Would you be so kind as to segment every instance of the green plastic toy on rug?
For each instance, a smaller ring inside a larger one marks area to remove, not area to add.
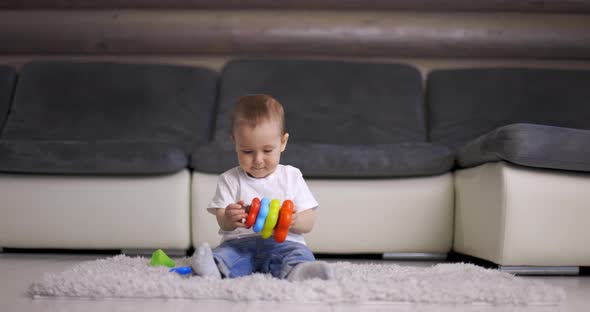
[[[152,257],[150,263],[151,266],[166,266],[172,268],[168,272],[175,272],[181,275],[187,275],[192,273],[192,268],[189,266],[179,267],[175,267],[175,263],[161,248],[152,253]]]
[[[150,261],[151,266],[156,266],[160,265],[161,266],[165,266],[173,268],[175,266],[175,262],[161,249],[159,249],[152,253],[151,263]]]

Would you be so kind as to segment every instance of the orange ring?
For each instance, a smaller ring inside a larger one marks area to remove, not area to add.
[[[280,210],[279,219],[276,226],[274,234],[274,238],[276,242],[281,243],[285,241],[291,224],[293,211],[294,207],[292,200],[285,200],[282,205]]]
[[[247,216],[245,224],[246,228],[250,228],[255,222],[260,208],[260,199],[256,196],[252,201],[249,212]]]

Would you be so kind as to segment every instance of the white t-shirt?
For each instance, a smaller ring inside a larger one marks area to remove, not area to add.
[[[249,205],[256,196],[261,200],[264,196],[270,200],[277,199],[282,202],[288,199],[293,201],[295,211],[300,212],[309,209],[316,209],[318,204],[304,180],[300,170],[292,166],[279,164],[274,172],[265,178],[255,178],[248,176],[246,172],[238,166],[223,173],[219,178],[215,194],[208,206],[208,212],[215,214],[215,208],[224,208],[233,203],[243,200],[245,205]],[[260,233],[255,233],[252,229],[238,228],[232,231],[227,231],[219,230],[219,234],[222,235],[222,242],[227,240],[260,235]],[[305,245],[305,241],[303,235],[289,232],[286,240],[297,242],[301,243]]]

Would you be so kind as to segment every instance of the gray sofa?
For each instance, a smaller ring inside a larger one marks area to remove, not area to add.
[[[14,87],[16,83],[16,72],[12,68],[5,66],[0,66],[0,129],[2,129],[10,108]]]
[[[227,62],[218,74],[202,67],[91,62],[37,62],[26,64],[17,76],[8,68],[0,69],[0,233],[0,248],[144,249],[162,248],[183,250],[203,242],[218,244],[217,223],[205,208],[214,191],[218,174],[238,164],[227,132],[231,106],[240,94],[270,93],[285,105],[290,141],[282,161],[300,168],[320,203],[316,227],[306,238],[313,251],[326,254],[378,253],[387,257],[444,258],[451,250],[494,262],[506,268],[517,266],[590,266],[590,249],[584,243],[590,235],[585,226],[590,185],[588,137],[590,111],[584,100],[588,98],[589,72],[581,70],[481,69],[434,70],[425,77],[412,65],[312,60],[242,59]]]
[[[557,273],[577,271],[577,266],[590,266],[589,229],[586,222],[590,216],[590,125],[590,70],[489,68],[485,69],[459,69],[434,71],[429,74],[427,89],[431,140],[455,149],[457,164],[455,171],[455,231],[453,247],[455,251],[491,261],[511,270],[521,271],[520,266],[534,266],[543,272],[553,271],[558,265]]]
[[[189,196],[190,175],[188,168],[189,153],[197,145],[208,141],[215,100],[216,74],[208,69],[176,66],[98,63],[56,62],[34,62],[25,65],[20,72],[11,105],[0,138],[0,246],[28,248],[111,249],[171,248],[186,249],[190,247]]]
[[[453,200],[452,179],[453,154],[447,147],[428,142],[422,91],[422,77],[417,69],[409,65],[300,60],[250,60],[229,61],[221,71],[217,116],[212,143],[195,151],[191,160],[193,170],[192,197],[193,242],[206,241],[213,245],[218,244],[217,225],[205,209],[208,201],[213,193],[218,174],[238,164],[229,137],[229,118],[232,106],[239,95],[255,93],[270,93],[282,102],[286,111],[286,127],[290,134],[289,143],[281,162],[299,167],[321,205],[316,226],[306,239],[314,251],[325,253],[391,253],[442,258],[451,249]]]

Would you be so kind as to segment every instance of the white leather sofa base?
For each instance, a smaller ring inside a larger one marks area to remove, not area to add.
[[[396,179],[354,180],[338,179],[318,180],[310,179],[306,180],[312,192],[320,204],[314,230],[305,236],[307,243],[314,252],[327,253],[446,253],[451,250],[452,238],[453,198],[453,176],[449,173],[438,176],[430,177]],[[192,184],[192,236],[194,246],[206,241],[213,247],[219,244],[218,226],[214,216],[206,211],[206,206],[214,194],[218,175],[194,172]]]
[[[174,174],[139,177],[104,177],[0,174],[0,247],[27,248],[102,249],[145,248],[186,249],[190,247],[189,189],[190,175],[188,169]]]
[[[456,199],[454,251],[488,260],[500,265],[513,266],[590,266],[590,228],[587,223],[590,218],[590,174],[585,174],[553,170],[545,170],[522,167],[502,162],[496,162],[455,172]]]

